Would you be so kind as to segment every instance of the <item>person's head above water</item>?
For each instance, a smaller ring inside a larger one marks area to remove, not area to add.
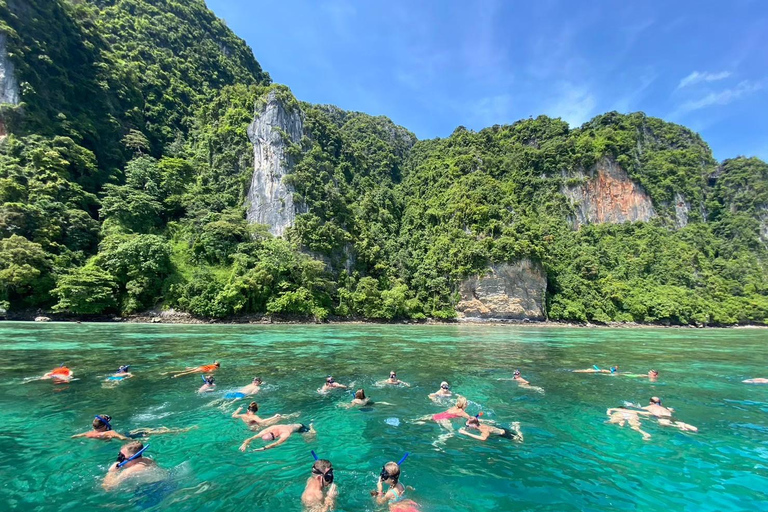
[[[520,370],[518,369],[517,368],[514,372],[514,376],[517,377],[519,377],[521,374]]]
[[[616,366],[614,366],[610,367],[610,371],[611,373],[615,373],[617,372],[619,368],[617,364]]]
[[[254,413],[258,412],[259,407],[257,403],[254,401],[252,401],[249,405],[248,407],[248,411]]]
[[[460,409],[466,409],[468,403],[467,399],[463,396],[458,396],[455,406]]]
[[[444,381],[440,383],[440,388],[444,390],[449,390],[450,388],[449,383],[445,381]]]
[[[479,428],[480,424],[479,418],[475,416],[468,419],[466,423],[466,426],[470,428]]]
[[[361,388],[355,392],[355,399],[362,400],[364,400],[366,397],[363,389]]]
[[[100,415],[96,415],[92,423],[93,429],[99,431],[105,431],[112,430],[111,421],[111,416],[104,414]]]
[[[312,469],[312,474],[320,477],[321,485],[326,486],[332,484],[334,479],[333,470],[332,465],[330,461],[325,459],[319,459],[314,462]]]
[[[387,462],[383,467],[380,474],[381,481],[388,483],[393,486],[397,485],[399,479],[400,473],[400,469],[399,465],[395,462]]]
[[[330,385],[334,383],[335,381],[333,377],[334,376],[328,375],[326,379],[326,384]]]
[[[657,405],[661,406],[662,402],[660,398],[655,396],[654,396],[650,398],[650,404],[653,405]]]
[[[120,450],[118,455],[117,460],[118,465],[122,464],[131,459],[135,460],[141,458],[141,453],[145,448],[142,442],[135,441],[130,443],[123,445]]]
[[[122,365],[118,368],[117,373],[127,373],[129,368],[130,368],[130,365]]]
[[[215,381],[215,378],[211,375],[207,375],[209,376],[204,376],[203,379],[205,383],[206,384],[211,386],[214,385]]]
[[[395,371],[393,370],[391,371],[390,372],[389,379],[391,380],[395,380],[397,379],[397,375]]]
[[[261,377],[254,377],[252,381],[253,384],[257,385],[261,385],[262,383],[263,382]]]
[[[660,374],[659,373],[657,370],[653,369],[651,369],[648,374],[651,377],[656,377]]]

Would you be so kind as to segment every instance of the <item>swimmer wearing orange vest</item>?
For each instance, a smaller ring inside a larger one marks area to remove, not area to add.
[[[73,377],[73,371],[63,364],[61,366],[45,374],[41,378],[41,380],[46,379],[53,379],[53,380],[69,382]]]
[[[172,377],[174,378],[185,375],[196,373],[211,373],[220,368],[220,362],[216,361],[213,364],[196,367],[187,367],[186,370],[179,372],[168,372],[165,374],[173,373]]]

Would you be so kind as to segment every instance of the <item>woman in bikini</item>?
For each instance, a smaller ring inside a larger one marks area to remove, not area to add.
[[[459,395],[454,406],[443,412],[433,415],[431,419],[435,421],[443,427],[449,430],[453,430],[451,420],[457,418],[462,418],[469,419],[470,415],[465,411],[468,404],[467,399],[463,396]]]
[[[400,472],[400,466],[395,462],[388,462],[381,470],[380,477],[377,483],[377,489],[370,492],[375,499],[377,504],[388,504],[390,512],[419,512],[419,505],[415,502],[409,499],[404,499],[405,487],[399,482]],[[384,491],[384,484],[390,485],[388,489]]]
[[[187,367],[186,370],[178,372],[167,372],[162,375],[172,374],[173,378],[194,373],[201,373],[205,374],[213,372],[220,368],[220,362],[216,361],[212,364],[208,365],[204,365],[197,367]]]

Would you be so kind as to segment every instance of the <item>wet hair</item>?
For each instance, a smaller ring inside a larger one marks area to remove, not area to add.
[[[472,417],[468,419],[466,423],[468,426],[472,426],[475,427],[475,426],[479,427],[480,423],[479,419],[476,417]]]
[[[653,374],[655,375],[658,375],[659,373],[657,370],[653,369],[652,369],[648,372]]]
[[[125,445],[122,447],[127,453],[129,457],[134,455],[144,448],[144,444],[138,441],[134,441]]]
[[[468,403],[467,399],[463,396],[459,395],[456,401],[456,402],[455,406],[461,409],[466,409]]]
[[[253,401],[249,404],[248,409],[248,411],[255,413],[257,412],[259,407],[258,406],[257,402]]]
[[[392,485],[396,485],[398,482],[400,474],[400,469],[399,465],[395,462],[389,462],[384,465],[383,469],[388,475],[387,481],[388,480],[392,481]]]
[[[103,427],[109,428],[108,427],[108,425],[98,418],[94,418],[92,425],[94,429],[99,429]],[[105,419],[109,422],[111,422],[112,417],[106,414],[101,414],[100,416]]]
[[[661,405],[661,399],[658,397],[654,396],[650,398],[650,402],[651,402],[657,405]]]
[[[361,399],[361,400],[366,398],[365,394],[363,389],[361,388],[355,392],[355,399]]]
[[[324,474],[327,470],[332,469],[332,465],[330,461],[326,459],[319,459],[314,462],[312,469],[315,474]]]
[[[220,363],[219,361],[215,361],[214,364],[217,368],[220,367]]]
[[[444,382],[441,382],[440,386],[442,387],[444,386],[449,387],[449,383],[446,381],[442,381]]]
[[[253,382],[259,381],[258,382],[260,385],[263,382],[262,379],[262,378],[258,376],[253,378]]]

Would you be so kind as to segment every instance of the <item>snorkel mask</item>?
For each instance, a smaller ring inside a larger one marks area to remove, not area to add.
[[[618,366],[612,366],[610,369],[610,371],[612,374],[617,372],[618,370]]]
[[[328,376],[326,379],[326,384],[333,384],[335,381],[333,377],[332,376]]]
[[[123,365],[118,368],[117,373],[127,373],[129,368],[130,368],[130,365]]]
[[[122,452],[122,448],[119,453],[117,459],[117,467],[120,468],[137,458],[141,457],[142,453],[150,446],[148,444],[145,446],[132,456],[127,458]]]
[[[389,378],[392,379],[396,379],[397,377],[396,373],[395,372],[391,372]]]
[[[102,422],[106,427],[108,431],[111,431],[112,429],[111,423],[106,415],[104,416],[96,415],[95,418]]]
[[[441,389],[448,390],[450,389],[449,385],[446,383],[444,383],[440,385]]]
[[[324,474],[313,466],[312,473],[318,475],[322,475],[324,482],[329,485],[333,482],[334,478],[333,472],[333,468],[329,468]],[[315,461],[319,461],[319,458],[315,452],[311,449],[311,453]]]
[[[517,377],[519,377],[521,374],[520,370],[518,369],[517,368],[514,372],[514,376]]]
[[[204,383],[212,386],[213,384],[214,386],[215,378],[212,376],[208,377],[200,375]]]

